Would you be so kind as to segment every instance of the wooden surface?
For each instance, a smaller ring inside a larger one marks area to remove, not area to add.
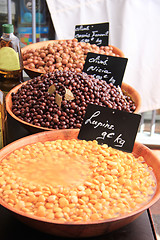
[[[29,227],[16,219],[8,210],[3,207],[0,207],[0,226],[1,240],[8,240],[13,239],[22,240],[20,239],[26,240],[31,239],[48,240],[62,240],[66,238],[59,238],[52,235],[46,234]],[[147,210],[135,220],[131,223],[117,230],[99,237],[89,238],[91,240],[129,240],[127,239],[134,240],[156,240],[154,229],[154,226],[152,226],[152,221],[150,221],[151,216],[148,210]],[[8,115],[8,144],[16,140],[31,134],[20,124]]]
[[[37,49],[40,49],[41,47],[48,46],[48,44],[52,44],[54,42],[58,40],[50,40],[48,41],[39,42],[32,44],[30,44],[26,46],[21,49],[22,53],[23,54],[26,50],[35,49],[33,50]],[[38,76],[44,73],[45,72],[43,72],[38,69],[31,69],[27,67],[24,67],[24,69],[28,76],[31,78]],[[111,46],[113,49],[113,53],[116,53],[114,54],[121,56],[119,57],[124,57],[124,53],[118,48],[114,46],[108,45]],[[63,41],[65,41],[64,39]]]
[[[153,221],[156,234],[157,238],[158,239],[159,239],[160,233],[160,198],[156,203],[151,206],[150,210],[152,217]],[[155,154],[159,160],[160,163],[160,149],[152,149],[153,154]]]
[[[72,238],[61,238],[51,235],[42,232],[29,227],[25,224],[24,224],[17,219],[7,210],[1,206],[0,207],[0,239],[3,240],[11,240],[13,239],[20,240],[64,240],[64,239],[68,240]],[[92,238],[88,238],[88,240],[142,240],[156,240],[151,223],[150,224],[150,219],[147,211],[145,211],[142,215],[133,222],[122,228],[113,232],[106,234],[102,236]],[[78,237],[75,239],[79,239]]]
[[[6,98],[6,109],[7,111],[10,115],[13,118],[17,121],[21,123],[28,131],[32,133],[36,133],[44,131],[48,131],[52,130],[53,132],[53,129],[51,129],[43,127],[39,127],[32,124],[26,122],[20,119],[16,116],[13,114],[12,109],[12,98],[11,96],[12,92],[15,92],[15,94],[22,85],[27,83],[27,81],[24,83],[20,84],[12,89],[7,95]],[[122,83],[122,90],[126,91],[132,98],[135,103],[136,107],[135,113],[138,113],[141,106],[141,99],[139,93],[133,88],[129,85],[125,83]]]
[[[131,86],[123,82],[122,83],[121,89],[125,91],[126,91],[126,93],[130,95],[132,99],[135,103],[136,107],[136,109],[134,113],[139,113],[141,105],[141,98],[139,93]]]
[[[40,230],[54,235],[66,237],[90,237],[102,235],[120,228],[132,222],[159,199],[160,195],[160,164],[159,160],[151,151],[151,150],[139,143],[135,143],[133,151],[137,156],[143,156],[147,164],[152,167],[157,181],[157,187],[156,192],[152,199],[146,204],[137,210],[130,213],[123,217],[101,221],[97,221],[90,223],[77,223],[73,224],[69,223],[61,224],[56,223],[56,221],[48,221],[50,220],[43,221],[41,218],[34,216],[31,219],[30,215],[21,212],[15,209],[4,202],[0,200],[1,205],[5,207],[16,214],[19,219],[24,222],[30,226]],[[58,139],[76,139],[78,134],[79,130],[75,129],[70,129],[66,130],[47,131],[29,136],[18,140],[10,144],[3,148],[0,152],[0,160],[11,152],[16,149],[35,142],[39,141],[43,142]]]

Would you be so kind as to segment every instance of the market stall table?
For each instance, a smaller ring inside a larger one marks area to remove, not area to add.
[[[7,240],[14,239],[19,240],[24,239],[22,240],[35,239],[43,240],[66,239],[55,236],[46,234],[31,228],[26,225],[22,223],[18,220],[10,213],[5,208],[1,207],[0,207],[0,235],[1,233],[0,239],[3,240]],[[118,230],[105,235],[99,237],[89,238],[91,240],[117,240],[115,239],[122,240],[128,240],[126,239],[135,240],[154,240],[156,239],[154,235],[154,234],[148,213],[148,211],[146,211],[136,220],[128,225]]]

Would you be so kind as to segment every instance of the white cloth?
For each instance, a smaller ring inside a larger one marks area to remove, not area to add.
[[[160,0],[66,0],[68,1],[60,0],[46,0],[47,2],[56,33],[57,39],[71,39],[74,37],[75,25],[96,23],[109,22],[110,26],[109,40],[109,44],[113,45],[121,49],[124,53],[128,61],[123,81],[135,88],[140,94],[142,101],[141,112],[147,111],[160,108],[160,29]]]

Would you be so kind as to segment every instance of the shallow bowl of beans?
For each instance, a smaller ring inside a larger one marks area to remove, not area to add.
[[[159,173],[160,165],[160,160],[145,146],[135,141],[132,153],[123,152],[104,145],[100,145],[95,141],[77,140],[79,129],[67,129],[56,131],[47,131],[31,135],[13,142],[0,150],[0,204],[12,212],[18,219],[32,227],[44,232],[58,236],[79,238],[80,237],[90,237],[102,235],[120,228],[132,222],[159,199],[160,195],[160,177]]]
[[[88,75],[85,73],[78,73],[75,71],[61,71],[50,72],[34,78],[13,88],[6,97],[6,108],[9,114],[17,121],[18,121],[31,132],[36,132],[48,130],[80,128],[84,117],[86,108],[89,103],[126,111],[131,112],[138,112],[140,107],[141,101],[139,94],[129,85],[122,82],[122,88],[116,87],[112,84],[107,84],[106,81],[96,79],[92,76]]]
[[[94,44],[91,44],[82,42],[78,42],[76,38],[71,40],[53,40],[41,42],[36,43],[28,45],[22,48],[22,52],[24,68],[25,71],[29,76],[31,78],[38,76],[49,71],[60,70],[76,70],[77,72],[81,72],[88,52],[92,52],[102,54],[120,57],[125,57],[122,51],[116,47],[111,45],[107,46],[103,46],[99,47]]]

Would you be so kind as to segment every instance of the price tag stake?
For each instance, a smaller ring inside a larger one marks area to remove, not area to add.
[[[83,69],[83,72],[87,73],[88,75],[92,75],[96,78],[100,79],[105,80],[108,84],[111,83],[116,86],[121,86],[124,74],[128,59],[126,58],[117,57],[113,56],[110,56],[89,52],[87,55]]]
[[[92,24],[82,25],[76,25],[75,28],[75,38],[78,39],[79,42],[84,42],[92,44],[95,44],[100,47],[101,46],[108,46],[109,36],[109,23],[107,22],[103,23]]]
[[[86,110],[86,112],[83,123],[80,130],[78,137],[78,139],[90,141],[88,140],[97,140],[99,144],[107,144],[107,145],[120,150],[127,152],[132,152],[133,148],[141,117],[141,115],[136,114],[109,108],[96,105],[92,104],[89,104]]]

